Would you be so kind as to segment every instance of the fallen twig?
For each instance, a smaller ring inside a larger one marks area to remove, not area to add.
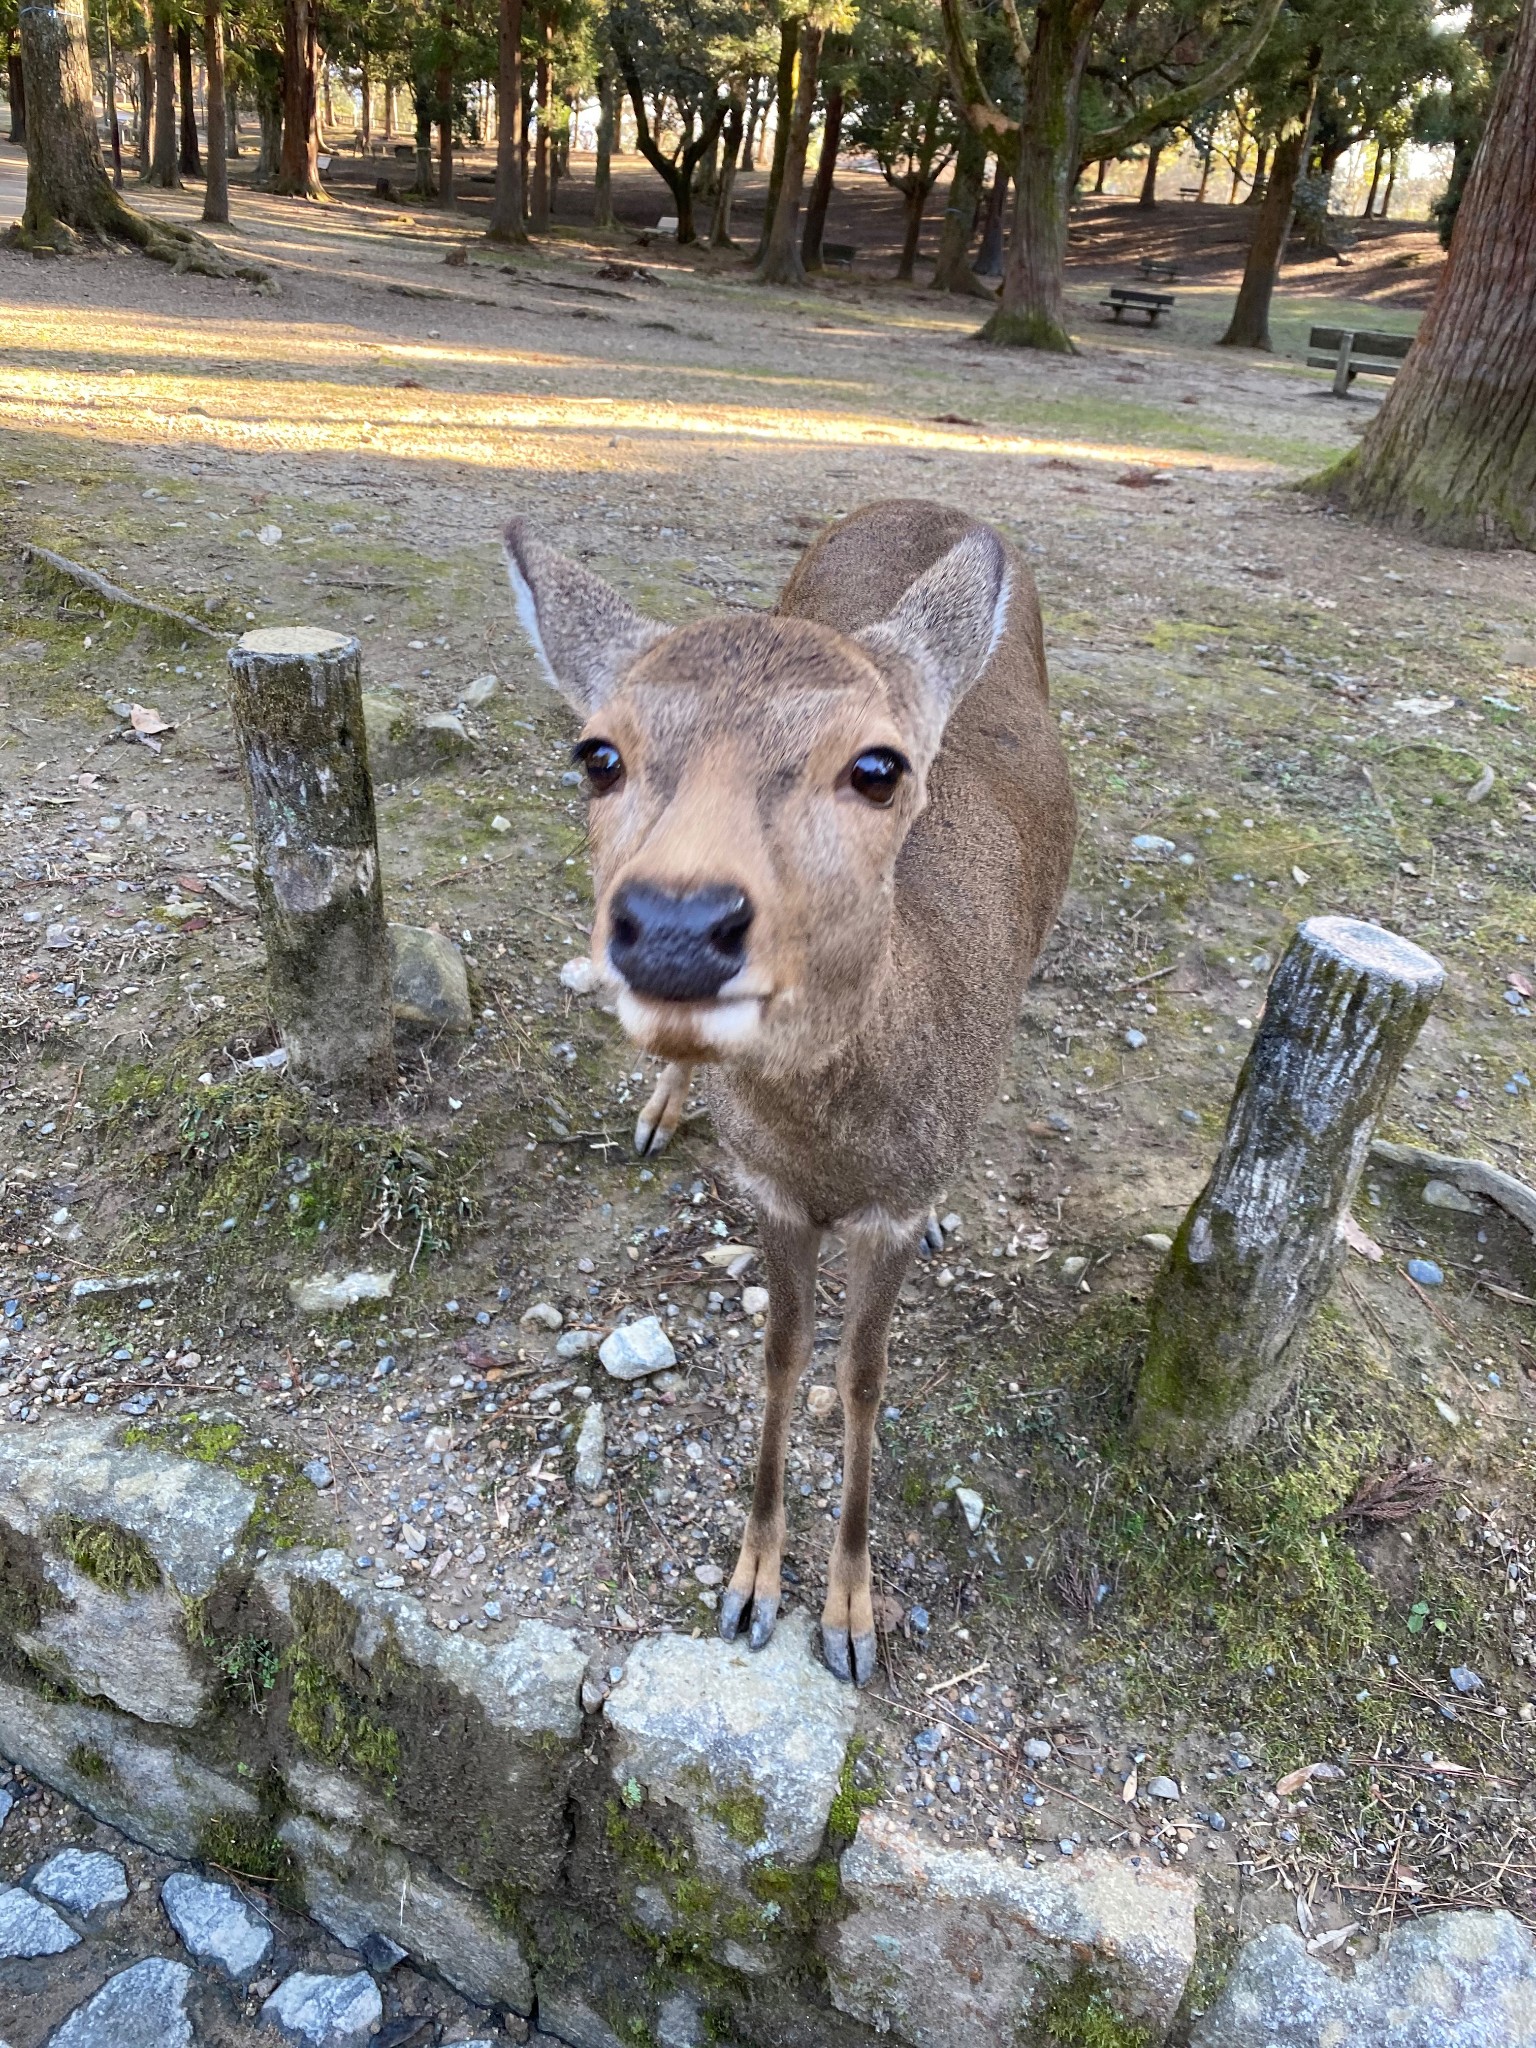
[[[1439,1154],[1428,1149],[1375,1139],[1370,1147],[1371,1156],[1393,1166],[1414,1171],[1450,1182],[1464,1193],[1480,1195],[1499,1206],[1521,1223],[1536,1240],[1536,1190],[1481,1159]]]
[[[92,570],[35,543],[22,543],[22,551],[25,558],[40,560],[60,574],[112,603],[127,606],[170,621],[186,629],[223,642],[234,639],[234,635],[210,626],[190,615],[134,595]]]

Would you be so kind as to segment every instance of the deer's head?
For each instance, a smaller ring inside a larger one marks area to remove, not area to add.
[[[849,637],[790,615],[740,611],[672,629],[640,617],[611,587],[541,542],[518,520],[504,538],[520,619],[551,681],[585,721],[574,754],[587,777],[594,893],[593,960],[618,989],[621,1023],[644,1049],[679,1061],[738,1060],[780,1075],[822,1065],[862,1022],[889,956],[897,858],[925,800],[925,784],[952,710],[983,670],[1005,622],[1009,592],[1008,558],[994,533],[977,526],[911,586],[885,621]]]

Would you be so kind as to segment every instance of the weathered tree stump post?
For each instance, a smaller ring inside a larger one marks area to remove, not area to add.
[[[258,909],[266,948],[273,1006],[294,1073],[326,1085],[380,1096],[395,1084],[390,959],[363,714],[360,647],[356,639],[320,628],[251,631],[231,651],[234,715],[254,830]]]
[[[1327,1291],[1344,1247],[1342,1231],[1381,1108],[1445,978],[1442,967],[1430,954],[1378,925],[1327,916],[1303,923],[1273,977],[1262,1022],[1238,1081],[1220,1153],[1208,1183],[1184,1219],[1152,1296],[1150,1337],[1134,1410],[1137,1434],[1178,1464],[1202,1466],[1223,1449],[1244,1443],[1280,1402],[1291,1379],[1288,1347]]]

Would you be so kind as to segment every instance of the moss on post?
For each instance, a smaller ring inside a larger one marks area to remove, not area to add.
[[[1288,1389],[1290,1342],[1323,1298],[1343,1250],[1342,1231],[1379,1112],[1444,980],[1443,968],[1428,953],[1378,926],[1343,918],[1319,918],[1302,925],[1273,977],[1264,1016],[1235,1091],[1223,1144],[1210,1179],[1181,1225],[1152,1297],[1148,1348],[1138,1390],[1134,1424],[1140,1437],[1178,1463],[1198,1466],[1251,1437]]]
[[[249,632],[231,652],[233,707],[257,850],[256,887],[274,1010],[295,1073],[330,1087],[354,1088],[377,1098],[395,1083],[390,961],[362,705],[361,657],[356,639],[318,629],[297,628]]]

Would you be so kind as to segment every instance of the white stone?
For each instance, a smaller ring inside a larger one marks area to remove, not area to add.
[[[458,944],[439,931],[391,922],[388,932],[391,954],[391,988],[395,1018],[423,1030],[469,1032],[474,1022],[465,960]]]
[[[61,1953],[77,1945],[80,1938],[52,1907],[34,1898],[24,1889],[13,1887],[0,1892],[0,1960],[33,1958]]]
[[[239,1983],[255,1973],[272,1948],[273,1936],[270,1928],[229,1885],[199,1878],[189,1871],[175,1871],[166,1878],[161,1890],[161,1902],[167,1917],[190,1954],[199,1961],[211,1963]]]
[[[744,1313],[751,1316],[766,1315],[770,1301],[769,1289],[755,1285],[744,1288],[742,1294],[742,1308]]]
[[[582,1490],[592,1492],[602,1488],[606,1470],[606,1428],[604,1414],[601,1404],[594,1402],[586,1407],[576,1444],[575,1483]]]
[[[673,1367],[676,1363],[675,1351],[658,1318],[650,1316],[616,1329],[601,1345],[599,1355],[602,1364],[613,1377],[628,1381],[644,1377]]]
[[[261,2019],[306,2048],[363,2048],[382,2023],[383,2003],[377,1984],[365,1971],[342,1977],[300,1971],[285,1979],[261,2007]]]
[[[1153,1858],[1092,1849],[1033,1867],[1002,1853],[943,1848],[877,1809],[864,1815],[858,1835],[841,1860],[844,1889],[854,1911],[822,1936],[832,1998],[838,2009],[911,2048],[990,2048],[1025,2037],[1031,2018],[1080,1967],[1086,1967],[1119,2019],[1161,2041],[1178,2008],[1195,1954],[1198,1886],[1191,1878],[1160,1868]]]
[[[582,994],[594,993],[605,985],[605,976],[589,955],[580,955],[568,959],[562,966],[559,977],[561,984],[573,993]]]
[[[193,1977],[186,1965],[160,1958],[149,1958],[112,1977],[83,2005],[75,2010],[50,2037],[49,2048],[192,2048],[194,2033],[185,2009]]]
[[[782,1616],[768,1646],[754,1654],[744,1643],[666,1635],[637,1644],[603,1711],[615,1737],[611,1770],[620,1787],[633,1777],[651,1798],[669,1801],[687,1816],[700,1864],[718,1874],[739,1875],[743,1863],[768,1859],[790,1865],[806,1865],[818,1852],[855,1722],[856,1700],[853,1689],[836,1681],[813,1653],[810,1617],[798,1612]],[[745,1844],[709,1809],[724,1796],[753,1794],[761,1801],[762,1835]]]
[[[101,1852],[69,1848],[56,1853],[28,1883],[34,1893],[84,1920],[126,1902],[129,1891],[124,1865],[116,1858]]]
[[[291,1299],[300,1311],[307,1314],[340,1312],[363,1301],[386,1299],[392,1294],[395,1277],[395,1271],[363,1269],[344,1274],[330,1269],[308,1280],[292,1279],[287,1283]]]
[[[568,1359],[584,1356],[599,1348],[603,1341],[604,1334],[601,1330],[585,1329],[569,1329],[563,1331],[556,1342],[555,1353],[557,1358]]]
[[[554,1332],[562,1329],[564,1320],[563,1315],[553,1304],[541,1301],[532,1304],[521,1314],[520,1323],[523,1327],[538,1327]]]
[[[985,1504],[981,1495],[973,1489],[960,1485],[954,1491],[954,1500],[962,1515],[969,1532],[975,1534],[980,1530],[985,1514]]]

